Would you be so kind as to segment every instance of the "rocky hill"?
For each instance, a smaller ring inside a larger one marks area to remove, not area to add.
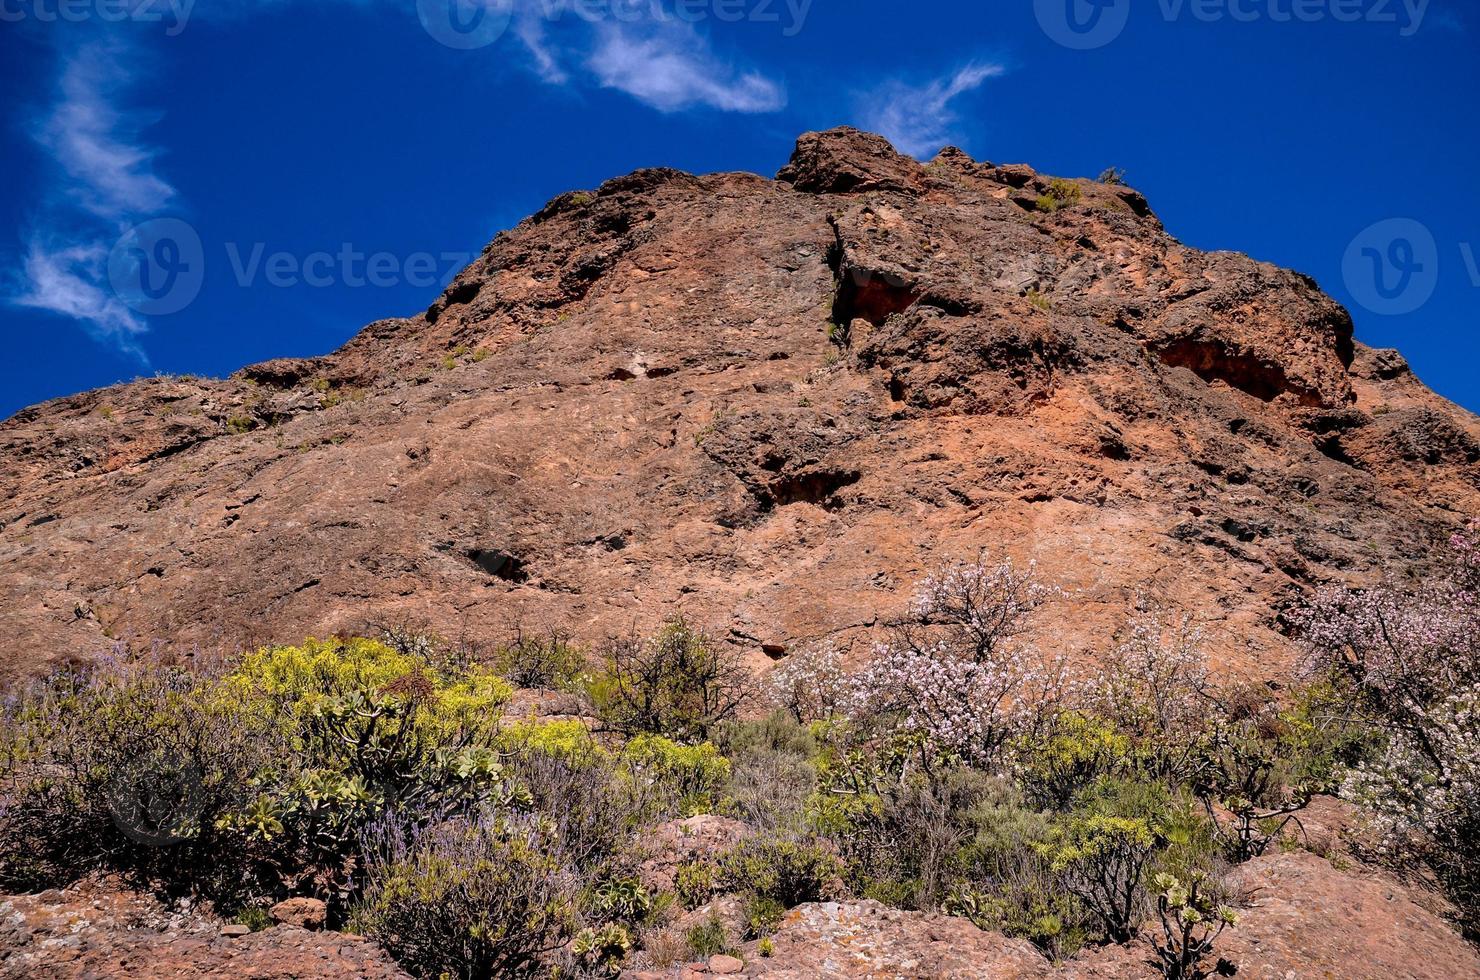
[[[1424,388],[1397,353],[1355,344],[1349,315],[1307,277],[1232,253],[1200,253],[1171,237],[1140,194],[1120,184],[1050,179],[1023,165],[995,166],[950,149],[923,166],[873,136],[847,129],[805,135],[779,177],[645,170],[560,198],[493,242],[424,315],[376,322],[331,356],[252,365],[228,379],[158,378],[61,399],[23,411],[0,426],[0,665],[11,678],[130,639],[225,648],[403,621],[428,625],[446,635],[490,636],[515,621],[564,625],[586,638],[651,623],[679,608],[764,662],[817,639],[856,640],[901,606],[913,581],[936,560],[989,550],[1031,560],[1068,591],[1045,640],[1092,652],[1146,596],[1203,619],[1225,665],[1270,676],[1285,669],[1293,652],[1280,614],[1317,583],[1371,580],[1385,566],[1418,562],[1467,515],[1480,514],[1480,421]]]

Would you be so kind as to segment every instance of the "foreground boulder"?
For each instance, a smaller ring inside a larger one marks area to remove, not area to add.
[[[380,948],[358,937],[281,926],[254,933],[224,924],[184,907],[171,907],[108,883],[86,882],[76,887],[28,896],[0,897],[0,978],[219,978],[223,980],[286,980],[299,977],[330,980],[408,980],[408,976]]]
[[[750,973],[782,980],[865,978],[940,978],[946,980],[991,977],[1005,980],[1044,976],[1048,963],[1030,943],[984,932],[963,919],[938,915],[903,912],[872,901],[853,903],[821,903],[802,906],[788,913],[774,939],[775,956],[754,961]]]
[[[1259,857],[1233,871],[1232,882],[1242,893],[1239,925],[1222,933],[1215,952],[1238,967],[1237,977],[1249,980],[1287,980],[1291,977],[1329,977],[1344,980],[1453,980],[1480,977],[1480,954],[1429,907],[1437,904],[1432,895],[1399,885],[1386,876],[1359,866],[1343,873],[1325,859],[1303,851]],[[1147,965],[1154,955],[1149,947],[1139,944],[1127,947],[1111,947],[1084,953],[1059,974],[1067,980],[1128,980],[1158,975]]]

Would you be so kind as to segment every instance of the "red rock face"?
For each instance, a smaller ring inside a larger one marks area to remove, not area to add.
[[[1068,596],[1040,618],[1040,642],[1073,651],[1097,651],[1141,595],[1201,618],[1224,664],[1263,675],[1285,671],[1293,654],[1280,615],[1319,582],[1370,580],[1385,568],[1422,560],[1480,501],[1480,423],[1421,386],[1397,355],[1354,345],[1350,317],[1307,278],[1233,254],[1196,252],[1169,236],[1136,191],[1087,181],[1053,182],[1026,167],[979,163],[954,150],[923,166],[869,135],[846,130],[804,136],[780,179],[648,169],[557,200],[492,243],[424,316],[374,323],[332,356],[255,365],[226,380],[154,379],[50,402],[0,424],[0,668],[10,679],[107,648],[113,638],[226,648],[404,621],[486,638],[516,619],[567,625],[589,640],[683,610],[757,658],[825,637],[849,643],[898,610],[927,566],[987,550],[1035,560]]]

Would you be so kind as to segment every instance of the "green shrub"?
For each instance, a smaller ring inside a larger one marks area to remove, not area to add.
[[[1064,885],[1041,848],[1050,837],[1052,822],[1048,815],[1026,808],[1009,793],[999,793],[978,802],[967,814],[975,833],[955,857],[958,878],[942,904],[946,912],[970,918],[980,928],[1031,941],[1053,960],[1067,959],[1085,944],[1093,927],[1088,910]]]
[[[721,728],[717,736],[718,746],[730,763],[731,771],[724,802],[725,812],[764,832],[798,831],[807,825],[808,800],[817,788],[817,772],[810,759],[818,749],[809,731],[784,712],[778,712],[760,721],[732,723]]]
[[[267,909],[257,906],[244,909],[234,917],[233,921],[237,924],[246,926],[254,932],[259,932],[273,927],[274,922]]]
[[[1229,699],[1228,710],[1207,742],[1202,767],[1194,786],[1230,859],[1238,863],[1262,855],[1306,806],[1314,794],[1334,785],[1345,740],[1310,699],[1285,711],[1272,703],[1267,690],[1234,691]]]
[[[947,897],[942,906],[945,913],[966,918],[982,929],[1030,941],[1054,961],[1066,960],[1082,948],[1087,939],[1086,916],[1083,906],[1071,895],[1056,887],[1048,874],[1036,874],[1013,879],[995,891],[985,891],[966,884],[958,885]]]
[[[705,633],[680,618],[671,620],[648,641],[629,636],[609,643],[605,673],[592,682],[589,692],[601,718],[617,731],[627,735],[655,734],[683,742],[706,741],[717,726],[733,717],[749,695],[751,684],[749,671],[736,654],[724,648]]]
[[[152,655],[140,657],[122,652],[90,668],[66,671],[16,697],[0,717],[0,760],[6,763],[0,782],[0,877],[9,887],[55,887],[97,868],[229,894],[244,886],[245,869],[231,860],[237,852],[224,844],[218,821],[250,798],[249,778],[284,748],[276,731],[247,706],[220,698],[215,674],[175,665]]]
[[[842,830],[832,835],[846,861],[849,882],[855,890],[911,909],[930,910],[938,906],[959,874],[959,854],[978,831],[971,811],[981,802],[1006,791],[1000,780],[978,771],[958,766],[926,775],[915,773],[895,783],[880,783],[873,797],[840,808],[835,805],[828,816],[842,823]]]
[[[834,888],[845,870],[838,856],[817,842],[758,836],[747,839],[722,857],[719,863],[720,878],[725,888],[772,900],[786,909],[805,903],[823,900]]]
[[[723,923],[716,914],[711,914],[706,921],[689,929],[686,935],[687,944],[692,955],[699,959],[706,959],[712,956],[732,954],[736,951],[730,941]]]
[[[712,812],[716,809],[731,772],[729,763],[712,744],[681,745],[660,736],[642,735],[631,740],[621,751],[621,763],[633,790],[654,814],[687,816]]]
[[[1036,199],[1037,210],[1047,213],[1052,213],[1062,208],[1076,204],[1082,200],[1083,192],[1079,185],[1071,181],[1055,178],[1050,181],[1047,192]]]
[[[719,877],[719,870],[714,863],[702,860],[681,863],[675,871],[675,893],[680,903],[684,908],[691,909],[699,908],[708,902],[718,889]]]
[[[220,701],[240,705],[278,728],[293,751],[256,773],[257,796],[241,811],[222,817],[221,826],[240,833],[254,857],[276,870],[290,888],[307,888],[331,901],[347,898],[364,827],[385,811],[413,814],[423,823],[449,818],[489,802],[507,805],[522,802],[522,792],[509,778],[494,748],[500,709],[511,693],[507,683],[482,667],[437,672],[424,657],[365,639],[337,639],[260,650],[247,655],[221,686]]]
[[[1107,939],[1123,944],[1133,939],[1148,910],[1144,886],[1144,881],[1157,853],[1159,841],[1153,824],[1145,818],[1115,816],[1094,812],[1076,813],[1056,824],[1049,842],[1043,849],[1053,871],[1059,875],[1066,890],[1075,895],[1096,918]]]
[[[551,846],[557,848],[568,864],[590,880],[602,880],[625,872],[622,863],[632,832],[647,819],[645,801],[633,795],[630,778],[620,769],[611,754],[593,747],[592,751],[576,755],[536,750],[517,751],[505,761],[517,785],[527,792],[534,811],[544,819]]]
[[[766,937],[777,930],[788,908],[775,898],[761,894],[751,894],[745,902],[745,911],[748,937],[753,938]]]
[[[514,637],[499,647],[494,657],[495,668],[502,676],[519,689],[579,690],[588,672],[588,665],[584,652],[572,643],[568,635],[558,630],[551,630],[541,635],[528,635],[516,630]]]
[[[351,918],[351,928],[381,943],[410,972],[425,977],[481,978],[531,976],[542,971],[545,958],[569,941],[575,919],[574,888],[544,839],[533,832],[487,818],[474,821],[459,820],[422,829],[392,828],[382,847],[368,852],[366,889]]]
[[[856,839],[882,817],[883,798],[874,794],[851,795],[824,791],[810,793],[804,802],[804,825],[821,837],[843,841]]]
[[[1040,806],[1056,809],[1066,808],[1080,792],[1103,778],[1124,772],[1131,763],[1131,743],[1128,737],[1117,732],[1109,722],[1090,713],[1071,711],[1056,715],[1047,731],[1022,740],[1014,747],[1015,765],[1014,772],[1030,801]]]

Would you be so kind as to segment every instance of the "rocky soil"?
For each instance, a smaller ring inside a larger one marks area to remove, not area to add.
[[[1383,567],[1419,560],[1480,501],[1480,422],[1423,387],[1398,354],[1356,345],[1349,316],[1308,278],[1237,254],[1200,252],[1177,243],[1133,189],[1089,181],[1053,182],[1024,165],[994,166],[950,149],[923,166],[863,133],[806,134],[780,177],[645,170],[560,198],[492,243],[423,316],[377,322],[331,356],[254,365],[227,379],[153,379],[44,403],[0,423],[0,671],[13,678],[129,640],[222,649],[403,621],[488,639],[516,620],[567,625],[589,640],[683,610],[764,662],[816,639],[856,640],[902,606],[912,581],[937,560],[987,549],[1037,561],[1070,595],[1044,626],[1045,643],[1094,652],[1143,595],[1205,619],[1224,663],[1276,676],[1293,656],[1280,613],[1320,582],[1371,580]]]
[[[0,978],[160,977],[281,978],[399,978],[407,976],[374,945],[352,935],[312,931],[284,923],[249,935],[185,904],[167,905],[105,881],[87,881],[71,889],[0,898]],[[1480,976],[1480,954],[1451,931],[1434,896],[1345,858],[1330,859],[1299,849],[1256,859],[1235,872],[1242,921],[1219,940],[1217,953],[1238,967],[1237,977],[1259,980],[1334,978],[1341,980],[1463,980]],[[1145,943],[1086,951],[1066,964],[1052,965],[1029,943],[981,930],[965,919],[895,910],[870,900],[805,904],[786,914],[767,957],[754,942],[743,944],[738,955],[630,969],[625,980],[687,980],[726,975],[788,980],[1027,980],[1142,980],[1160,975],[1151,967],[1152,951]],[[693,818],[702,824],[723,818]]]
[[[171,906],[104,881],[87,881],[75,887],[28,896],[0,897],[0,978],[77,978],[122,977],[288,980],[292,978],[328,978],[332,980],[389,980],[407,977],[380,949],[357,937],[281,925],[255,933],[214,920],[184,902]]]
[[[1352,850],[1364,850],[1362,825],[1348,805],[1328,797],[1317,797],[1278,851],[1239,866],[1229,878],[1241,920],[1219,938],[1215,952],[1237,968],[1236,977],[1269,980],[1328,978],[1332,980],[1455,980],[1480,977],[1480,952],[1460,938],[1445,920],[1446,904],[1421,884],[1407,883],[1363,862]],[[849,900],[802,905],[786,914],[767,957],[754,941],[741,946],[742,957],[682,963],[660,969],[638,967],[625,973],[627,980],[688,979],[733,974],[777,980],[900,980],[1048,978],[1055,980],[1148,980],[1159,976],[1154,949],[1145,940],[1158,926],[1149,922],[1136,944],[1088,949],[1066,963],[1052,964],[1031,944],[980,929],[964,918],[893,910],[877,902]],[[673,824],[658,836],[660,849],[676,861],[718,851],[733,842],[733,827],[721,817],[698,817]],[[679,929],[716,915],[737,937],[743,927],[743,912],[722,899],[681,921]]]

